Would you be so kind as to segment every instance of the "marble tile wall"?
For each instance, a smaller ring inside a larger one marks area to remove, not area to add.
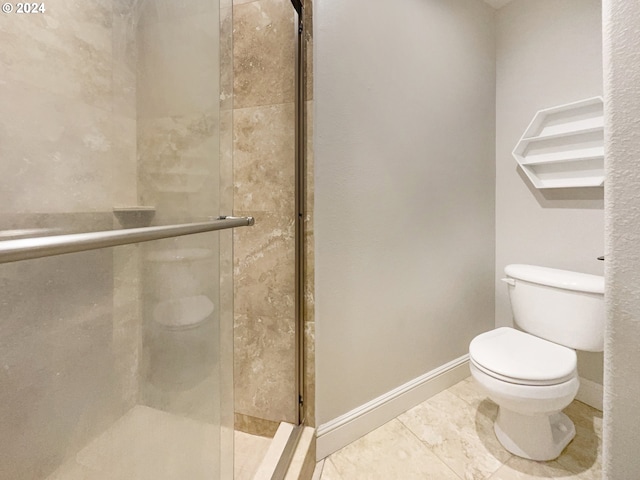
[[[130,322],[132,313],[122,288],[114,299],[114,254],[110,249],[87,252],[0,265],[0,286],[3,292],[0,304],[0,386],[0,448],[3,453],[0,465],[0,479],[20,479],[43,478],[88,440],[102,431],[132,406],[136,395],[135,354],[136,326]],[[95,230],[111,229],[112,217],[110,212],[87,215],[61,214],[33,218],[22,216],[18,227],[35,225],[77,232],[74,226],[79,221]]]
[[[139,203],[156,207],[155,224],[201,221],[232,212],[232,79],[231,0],[186,0],[182,1],[160,0],[143,2],[139,15],[137,87],[139,91],[137,106],[138,124],[138,171]],[[231,233],[177,238],[145,247],[142,262],[144,290],[143,355],[141,387],[142,401],[147,405],[223,426],[223,448],[233,445],[233,416],[231,408],[226,414],[225,405],[232,405],[232,334],[233,315]],[[167,333],[158,324],[158,315],[166,301],[188,306],[183,315],[193,316],[200,301],[213,305],[214,311],[189,335],[185,332]],[[198,343],[197,338],[203,338],[209,343]],[[232,458],[230,452],[221,458]],[[194,354],[200,348],[202,355]]]
[[[294,308],[295,294],[294,219],[295,105],[295,45],[294,12],[289,0],[233,0],[234,109],[233,113],[234,213],[238,215],[253,215],[257,224],[251,229],[234,232],[235,369],[235,397],[236,427],[256,434],[269,434],[281,420],[297,424],[296,380],[295,375],[296,349]]]
[[[232,200],[231,95],[231,4],[206,0],[165,1],[144,2],[141,9],[138,31],[137,109],[138,121],[138,175],[139,203],[156,207],[155,224],[202,221],[231,211]],[[231,235],[204,234],[155,242],[142,249],[143,302],[141,402],[155,408],[223,426],[224,446],[232,445],[232,414],[225,415],[225,406],[232,403],[231,348],[225,348],[225,341],[232,342],[231,259]],[[192,329],[182,330],[166,325],[181,319],[194,322]]]
[[[34,213],[110,211],[115,203],[128,203],[136,199],[135,162],[135,83],[132,21],[134,13],[124,0],[103,0],[78,7],[74,1],[63,1],[50,5],[45,13],[25,15],[5,15],[0,26],[0,41],[4,46],[0,55],[0,76],[2,80],[0,97],[4,112],[0,121],[0,176],[2,184],[0,191],[0,213]]]
[[[294,102],[295,29],[293,9],[289,0],[266,0],[244,1],[234,0],[234,109]]]
[[[184,2],[145,2],[140,13],[137,42],[137,104],[138,134],[137,139],[139,200],[142,204],[156,207],[155,223],[187,222],[218,215],[219,203],[220,104],[219,46],[220,12],[215,2],[193,0]]]
[[[0,101],[3,106],[0,118],[0,239],[19,238],[16,230],[27,229],[30,235],[108,230],[114,227],[113,206],[137,203],[136,154],[135,12],[129,0],[103,0],[79,5],[76,1],[65,0],[46,5],[46,13],[25,15],[4,15],[0,24],[0,86]],[[1,377],[0,442],[3,454],[0,464],[0,478],[44,478],[57,464],[129,409],[136,402],[139,328],[137,259],[133,246],[2,265],[0,269],[0,282],[3,286],[2,317],[0,348]]]
[[[0,101],[4,107],[0,122],[0,239],[17,238],[19,229],[36,229],[45,234],[120,229],[111,212],[114,206],[152,205],[159,208],[154,222],[183,221],[218,215],[221,192],[229,212],[232,204],[231,167],[231,3],[225,0],[222,18],[216,0],[169,1],[103,0],[82,3],[62,0],[49,5],[45,14],[3,16],[0,26]],[[1,358],[0,384],[11,387],[0,391],[0,444],[5,455],[0,463],[0,478],[41,478],[147,395],[159,406],[207,420],[214,418],[232,433],[232,417],[220,420],[222,381],[203,381],[172,394],[140,379],[141,367],[148,365],[149,321],[160,299],[147,303],[149,289],[175,288],[170,294],[191,285],[190,297],[206,296],[220,309],[217,263],[226,257],[211,234],[179,239],[173,243],[126,247],[0,266],[0,282],[3,286]],[[195,253],[210,249],[212,256],[185,274],[193,259],[181,258],[170,267],[149,261],[150,254],[164,251]],[[229,36],[224,46],[227,70],[219,75],[218,32],[221,27]],[[228,260],[224,269],[231,275],[231,236],[224,237]],[[219,113],[221,88],[226,92],[226,116]],[[229,184],[224,193],[218,190],[220,177]],[[230,294],[224,311],[231,316]],[[205,348],[205,356],[217,347],[213,343]],[[181,358],[185,350],[171,350]]]

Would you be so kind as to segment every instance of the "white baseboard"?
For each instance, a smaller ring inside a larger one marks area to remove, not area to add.
[[[576,397],[576,399],[588,405],[601,411],[603,410],[603,386],[600,384],[580,377],[580,387]]]
[[[318,427],[317,432],[316,458],[319,460],[324,458],[391,420],[406,411],[469,376],[468,354],[456,359],[402,385],[345,414]]]

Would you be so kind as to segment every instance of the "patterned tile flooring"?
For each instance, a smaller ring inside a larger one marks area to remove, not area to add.
[[[455,480],[515,480],[550,479],[601,480],[601,439],[602,413],[576,400],[564,410],[576,425],[577,435],[558,459],[550,462],[529,461],[510,454],[498,442],[493,431],[493,423],[497,413],[497,406],[482,394],[470,377],[401,415],[318,463],[314,477],[323,480],[410,480],[414,479]]]

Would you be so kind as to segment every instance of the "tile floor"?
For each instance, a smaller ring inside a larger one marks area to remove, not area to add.
[[[403,414],[358,440],[333,454],[318,464],[314,477],[323,480],[410,480],[414,479],[455,480],[501,480],[556,479],[601,480],[601,460],[600,456],[602,413],[576,400],[564,412],[575,422],[577,435],[557,460],[549,462],[528,461],[512,455],[499,444],[493,431],[493,422],[497,414],[497,406],[483,395],[470,377]]]

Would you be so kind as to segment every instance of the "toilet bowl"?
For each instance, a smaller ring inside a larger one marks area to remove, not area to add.
[[[213,314],[215,309],[213,302],[207,296],[199,295],[184,298],[161,301],[153,309],[153,314],[145,329],[145,346],[147,362],[146,375],[152,385],[166,390],[183,391],[194,387],[210,374],[216,359],[216,344],[211,340],[216,338],[216,322]]]
[[[562,411],[576,396],[579,386],[576,350],[602,351],[604,339],[604,279],[598,276],[525,265],[510,265],[505,269],[515,323],[524,331],[503,327],[479,335],[472,340],[469,349],[471,375],[487,395],[499,408],[494,430],[499,441],[510,452],[521,457],[541,461],[556,459],[575,435],[575,428],[572,422]]]
[[[510,328],[501,328],[475,337],[470,346],[470,366],[472,375],[486,393],[500,408],[494,427],[496,435],[507,450],[519,456],[536,460],[549,460],[558,456],[575,435],[575,429],[571,421],[561,412],[576,396],[579,387],[575,351]],[[536,360],[544,363],[536,366]],[[549,353],[558,355],[544,356]],[[557,365],[553,364],[554,360],[558,361]],[[535,347],[540,347],[539,353]]]

